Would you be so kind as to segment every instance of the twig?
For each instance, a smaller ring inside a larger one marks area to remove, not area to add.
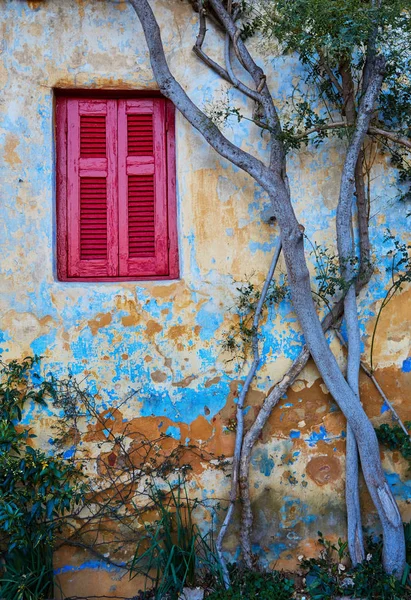
[[[302,139],[313,133],[333,129],[345,128],[349,127],[348,123],[344,121],[338,121],[340,122],[335,122],[323,124],[320,124],[309,129],[296,135],[292,137],[297,140]]]
[[[202,47],[205,40],[206,32],[207,32],[205,10],[201,9],[199,12],[199,30],[193,50],[196,55],[210,68],[226,81],[231,84],[245,95],[257,102],[261,100],[259,93],[251,89],[239,80],[234,74],[231,68],[231,64],[229,58],[227,61],[227,53],[226,56],[226,60],[227,70],[226,70],[205,53]]]
[[[391,402],[389,400],[375,377],[365,364],[361,360],[360,364],[361,368],[366,375],[370,378],[380,395],[384,402],[389,408],[392,413],[394,418],[407,436],[411,439],[410,433],[406,428]],[[335,329],[336,334],[342,346],[346,347],[346,343],[342,335],[338,329]]]

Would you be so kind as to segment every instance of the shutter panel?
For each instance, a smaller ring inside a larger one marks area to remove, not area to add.
[[[151,99],[149,100],[119,100],[118,116],[119,146],[118,150],[119,160],[119,255],[120,275],[131,277],[167,276],[169,272],[168,249],[166,167],[165,104],[163,100]]]
[[[112,277],[118,275],[118,205],[117,182],[117,102],[113,100],[84,100],[69,99],[67,103],[68,119],[68,277]]]

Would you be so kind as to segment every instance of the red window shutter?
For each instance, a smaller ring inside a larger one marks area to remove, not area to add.
[[[169,273],[167,212],[165,102],[159,99],[119,100],[118,104],[119,210],[119,276],[136,277],[167,276]]]
[[[89,100],[67,99],[67,118],[68,124],[67,143],[67,225],[68,241],[67,274],[69,278],[84,277],[112,277],[118,275],[118,204],[117,181],[117,102],[113,100]]]

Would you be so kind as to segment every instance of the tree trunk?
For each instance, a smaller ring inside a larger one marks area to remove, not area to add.
[[[285,259],[294,307],[305,337],[308,348],[327,387],[344,414],[353,432],[358,445],[364,476],[371,496],[381,520],[384,537],[383,560],[385,569],[389,572],[396,572],[401,575],[405,565],[405,547],[401,516],[385,477],[380,461],[378,441],[372,425],[355,395],[342,374],[325,338],[312,300],[309,273],[305,262],[303,246],[303,237],[294,216],[290,214],[286,222],[282,223],[278,217],[279,224],[282,229],[283,252]],[[290,204],[285,186],[280,197],[278,193],[272,203],[282,200],[285,206]],[[290,224],[294,220],[294,229],[290,231]]]

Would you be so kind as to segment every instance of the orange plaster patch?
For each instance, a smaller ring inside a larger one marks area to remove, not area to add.
[[[146,331],[148,337],[152,337],[156,334],[162,331],[162,326],[158,323],[152,320],[151,320],[147,322]]]
[[[19,137],[13,134],[8,134],[4,146],[4,158],[7,163],[11,166],[19,164],[22,162],[16,150],[16,149],[19,144]]]
[[[195,380],[198,376],[193,374],[189,376],[178,382],[174,382],[173,381],[172,386],[176,387],[180,387],[184,388],[189,386],[191,382]]]
[[[221,379],[220,375],[215,377],[209,380],[205,383],[205,388],[208,388],[219,383]]]
[[[317,456],[310,460],[306,468],[307,475],[318,485],[321,486],[338,480],[341,476],[342,471],[340,462],[336,457],[328,456]]]
[[[155,371],[150,374],[152,381],[157,382],[155,383],[160,383],[164,382],[167,378],[167,374],[163,372],[156,370],[158,371]]]
[[[181,325],[175,325],[177,326],[172,326],[168,331],[167,335],[169,339],[174,340],[175,340],[181,337],[187,333],[187,326]]]
[[[112,317],[111,313],[98,313],[94,319],[88,321],[88,325],[94,337],[100,329],[110,325],[112,321]]]

